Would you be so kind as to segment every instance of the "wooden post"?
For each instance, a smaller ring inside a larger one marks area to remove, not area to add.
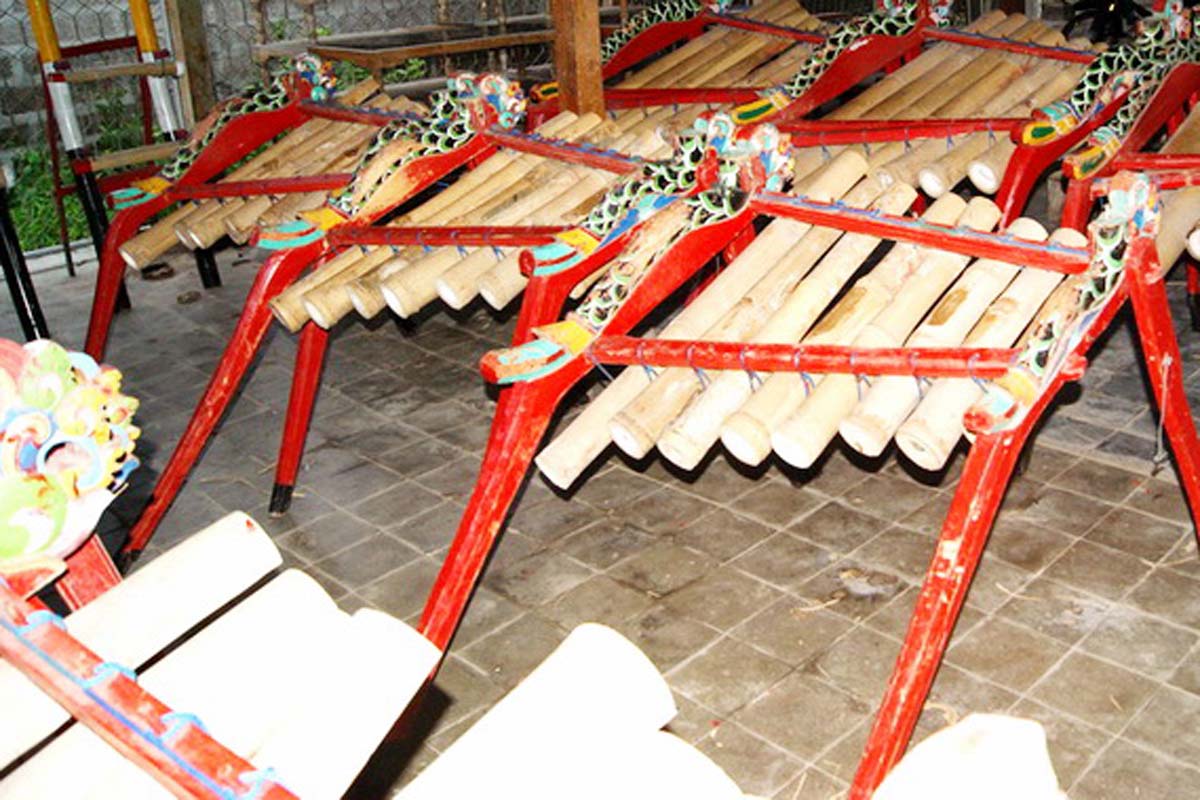
[[[562,108],[580,114],[592,113],[603,114],[604,108],[600,55],[599,8],[596,0],[550,0],[555,34],[554,52],[556,75],[559,86]]]
[[[184,74],[180,78],[180,91],[186,126],[190,129],[211,110],[216,101],[207,42],[204,35],[205,27],[203,17],[203,0],[165,0],[165,5],[174,57],[185,64]]]

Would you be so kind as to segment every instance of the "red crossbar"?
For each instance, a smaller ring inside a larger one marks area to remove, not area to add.
[[[1091,260],[1087,249],[1037,243],[1002,234],[988,233],[930,223],[923,220],[854,208],[838,202],[826,203],[805,198],[769,193],[751,199],[751,208],[759,213],[788,218],[854,233],[862,233],[980,258],[989,258],[1019,265],[1069,274],[1078,274],[1086,271]]]
[[[601,336],[589,347],[589,358],[599,363],[659,367],[688,367],[696,369],[740,370],[770,372],[842,373],[861,375],[894,375],[924,377],[944,377],[997,378],[1005,373],[1018,351],[1010,348],[864,348],[828,345],[752,344],[737,342],[726,342],[646,339],[628,336]]]
[[[301,110],[312,118],[321,118],[336,121],[351,122],[382,127],[401,119],[420,119],[420,117],[409,112],[397,112],[361,107],[353,107],[330,103],[319,102],[310,100],[305,100],[300,103]]]
[[[348,245],[371,246],[401,246],[531,247],[553,243],[555,234],[571,230],[573,226],[484,226],[420,227],[346,225],[332,229],[328,235],[329,245],[340,246]]]
[[[237,197],[257,195],[274,195],[320,191],[332,191],[346,186],[354,176],[350,173],[330,173],[325,174],[237,181],[231,181],[209,184],[182,185],[172,188],[172,194],[179,199],[203,199]]]
[[[607,150],[534,134],[525,134],[495,130],[488,130],[484,135],[487,141],[495,145],[522,152],[560,160],[620,174],[632,173],[642,168],[642,160],[613,150]]]
[[[1114,173],[1124,170],[1135,171],[1170,170],[1177,171],[1200,170],[1200,154],[1186,153],[1131,153],[1126,155],[1120,155],[1112,161],[1105,172]]]
[[[730,15],[707,11],[700,16],[704,22],[754,32],[810,43],[823,43],[826,37],[820,34],[761,21],[747,19]]]
[[[107,663],[68,633],[58,618],[46,611],[37,611],[0,580],[0,655],[96,734],[179,797],[216,798],[250,795],[263,800],[285,800],[296,797],[211,737],[186,717],[172,716],[172,710],[116,667]],[[255,788],[242,780],[252,776],[263,778]]]
[[[648,88],[615,89],[607,89],[604,94],[605,104],[608,109],[631,108],[650,106],[717,105],[738,104],[752,102],[759,99],[762,89],[757,87],[724,87],[702,88]]]
[[[1040,45],[956,30],[946,30],[929,27],[924,30],[924,38],[980,48],[1001,50],[1048,59],[1089,64],[1097,57],[1097,53],[1069,48]]]
[[[991,132],[1009,136],[1018,128],[1028,122],[1027,118],[1000,117],[996,118],[864,120],[802,120],[785,122],[776,126],[780,131],[790,134],[793,147],[857,144],[861,143],[945,138],[975,132]]]

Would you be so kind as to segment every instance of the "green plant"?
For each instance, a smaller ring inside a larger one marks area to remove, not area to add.
[[[15,179],[9,190],[9,202],[15,228],[23,249],[32,250],[53,245],[59,242],[58,220],[54,202],[54,189],[49,150],[43,147],[21,150],[14,161]],[[64,198],[69,238],[75,240],[88,237],[88,229],[82,208],[74,194]]]
[[[384,83],[398,83],[417,80],[425,77],[428,73],[428,63],[425,59],[417,58],[411,58],[401,65],[385,71],[382,76]]]

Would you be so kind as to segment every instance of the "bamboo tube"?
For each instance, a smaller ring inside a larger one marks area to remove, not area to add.
[[[174,229],[175,225],[197,210],[195,203],[185,203],[178,207],[143,231],[127,240],[119,249],[120,256],[130,268],[141,270],[154,261],[178,243]]]
[[[962,342],[987,309],[1021,270],[1017,265],[989,259],[974,261],[905,343],[907,347],[955,347]],[[923,389],[921,380],[906,376],[880,376],[872,379],[870,387],[850,415],[840,422],[839,432],[846,443],[855,450],[871,457],[880,455],[899,427],[919,403]],[[1006,231],[1010,236],[1043,243],[1049,235],[1041,225],[1027,217],[1015,221]]]
[[[201,202],[195,212],[173,226],[173,231],[178,242],[188,249],[193,250],[198,246],[191,236],[191,226],[202,223],[215,215],[220,215],[222,205],[219,200],[209,199]]]
[[[896,92],[919,78],[927,75],[953,54],[963,52],[963,47],[942,43],[931,48],[890,74],[885,76],[831,112],[828,118],[835,119],[876,118],[871,110]],[[986,33],[990,35],[1005,21],[1006,16],[1002,11],[993,10],[966,27],[969,32]],[[996,35],[1004,35],[1001,27]]]
[[[288,570],[232,609],[137,677],[140,685],[176,709],[201,709],[207,731],[235,752],[253,752],[269,732],[273,721],[286,716],[312,679],[312,667],[322,665],[332,654],[321,644],[346,624],[346,617],[317,583],[296,570]],[[0,798],[60,797],[161,797],[167,793],[148,775],[83,725],[72,726],[0,782]],[[310,670],[296,667],[311,663]],[[234,651],[244,657],[229,658]]]
[[[982,396],[984,389],[971,378],[944,378],[932,382],[917,407],[894,434],[898,447],[911,460],[926,470],[935,471],[942,469],[963,433],[962,419],[967,410]],[[989,308],[964,341],[966,347],[1010,347],[1062,281],[1062,275],[1046,270],[1024,269]],[[1073,247],[1087,246],[1087,238],[1072,229],[1058,229],[1050,238],[1050,242]]]
[[[951,53],[931,75],[926,75],[908,84],[890,96],[885,101],[864,114],[863,118],[878,119],[913,118],[932,116],[934,110],[950,102],[988,71],[989,65],[996,66],[1003,60],[992,52],[972,60],[969,53]],[[825,148],[805,148],[797,150],[794,160],[795,183],[802,186],[812,171],[830,155],[842,151],[844,146]],[[863,149],[870,153],[873,169],[903,152],[903,144],[893,143]]]
[[[414,314],[437,297],[437,282],[441,275],[458,261],[459,257],[454,250],[443,249],[417,261],[410,261],[404,266],[381,276],[379,285],[384,298],[394,313],[404,318]],[[519,206],[514,204],[489,219],[494,224],[516,224],[522,220],[513,210],[524,210]],[[536,190],[536,181],[528,178],[519,184],[519,191]]]
[[[838,241],[817,266],[778,306],[749,340],[756,343],[794,343],[801,339],[864,261],[880,244],[880,239],[864,234],[847,234]],[[682,414],[673,421],[658,444],[663,454],[676,464],[698,463],[720,437],[723,423],[743,405],[754,391],[750,376],[738,371],[726,371],[716,375],[706,390],[695,399]],[[916,193],[912,187],[898,184],[891,186],[873,207],[886,213],[903,214],[915,199]]]
[[[919,173],[919,179],[922,189],[932,196],[939,196],[949,190],[967,175],[970,163],[994,143],[987,133],[976,133],[963,137],[956,142],[954,149],[938,161],[921,169]],[[1050,76],[1046,82],[1019,102],[1004,109],[1001,113],[1006,116],[1023,116],[1069,92],[1083,73],[1083,66],[1063,67],[1055,63],[1042,67]]]
[[[487,202],[494,193],[517,181],[541,160],[534,156],[521,155],[514,158],[500,158],[501,168],[488,167],[489,158],[477,171],[469,172],[459,181],[407,216],[402,222],[436,224],[447,222],[478,204]],[[326,284],[344,286],[347,282],[358,279],[388,262],[392,254],[390,248],[377,248],[368,259],[338,259],[328,262],[291,285],[270,302],[274,315],[289,329],[295,331],[307,321],[309,312],[304,298]],[[594,114],[577,119],[574,115],[558,115],[554,124],[541,127],[551,135],[561,133],[572,136],[581,131],[587,132],[600,121]],[[338,315],[345,302],[336,297],[336,293],[320,293],[313,301],[324,320]],[[404,252],[420,252],[418,247]],[[350,311],[346,306],[341,315]],[[456,200],[459,206],[451,210]]]
[[[67,630],[85,646],[111,660],[138,669],[190,629],[280,565],[281,557],[268,535],[247,516],[239,512],[228,515],[182,541],[122,580],[121,584],[66,617]],[[0,661],[0,707],[5,711],[5,731],[0,740],[0,770],[68,722],[67,712],[11,665]]]
[[[675,72],[687,61],[714,48],[720,47],[736,32],[726,26],[716,26],[675,50],[651,62],[641,69],[631,75],[618,85],[622,88],[641,88],[647,86],[657,78]],[[770,15],[779,13],[792,4],[787,0],[758,4],[746,12],[746,18],[769,22]]]
[[[560,170],[566,178],[567,187],[556,195],[545,186],[542,191],[529,194],[510,209],[512,215],[521,218],[528,216],[542,224],[576,224],[584,218],[612,185],[618,180],[618,176],[585,168]],[[453,309],[462,309],[479,294],[479,282],[484,275],[498,267],[519,270],[516,251],[491,258],[492,251],[479,249],[443,273],[436,282],[437,294]],[[639,139],[623,138],[617,142],[617,149],[647,158],[663,144],[644,135]],[[653,117],[632,127],[631,132],[654,122]],[[506,260],[510,263],[501,267]]]
[[[308,314],[303,305],[303,291],[298,291],[297,287],[323,272],[335,273],[356,263],[364,257],[362,249],[350,247],[318,263],[306,276],[290,286],[269,302],[273,316],[290,331],[297,332],[308,320]],[[387,248],[376,248],[383,250]]]
[[[242,198],[230,198],[221,204],[219,211],[194,224],[189,220],[185,220],[180,226],[176,226],[176,231],[182,239],[184,234],[180,233],[182,227],[194,248],[205,249],[210,247],[227,234],[226,219],[246,203]]]
[[[650,383],[644,370],[625,370],[602,391],[535,459],[537,466],[550,482],[561,488],[568,488],[610,443],[609,422]],[[683,308],[663,329],[661,337],[667,339],[692,339],[700,335],[732,308],[767,271],[773,263],[768,259],[757,260],[740,258],[738,269],[725,269],[714,278],[708,289]]]
[[[771,260],[774,264],[727,313],[707,330],[701,338],[713,341],[740,341],[753,333],[764,315],[774,310],[782,299],[812,268],[841,234],[832,228],[819,228],[789,220],[775,220],[738,258]],[[659,442],[668,426],[702,388],[696,372],[685,367],[662,370],[656,379],[609,424],[614,444],[634,458],[642,458],[658,443],[664,456],[686,469],[692,469],[703,455],[688,451],[669,439]],[[854,207],[865,208],[877,198],[881,188],[874,181],[860,181],[860,172],[830,170],[825,173],[826,181],[836,177],[840,183],[817,187],[813,196],[822,200],[840,199]]]
[[[262,213],[269,209],[273,202],[269,196],[256,196],[247,200],[237,209],[233,211],[225,219],[226,232],[235,243],[244,244],[248,241],[257,226],[257,222]]]
[[[320,326],[327,329],[337,324],[353,307],[342,283],[330,282],[304,293],[301,300],[307,317]],[[394,256],[392,249],[387,247],[370,248],[360,259],[357,259],[345,272],[367,272],[377,267]]]
[[[839,423],[854,403],[859,387],[859,376],[832,373],[824,377],[801,405],[772,432],[771,443],[776,453],[789,464],[806,469],[813,464],[836,434]],[[901,344],[945,289],[962,271],[970,259],[966,256],[939,251],[926,251],[916,272],[895,295],[891,302],[861,330],[852,342],[855,347],[887,347]],[[1000,218],[1000,211],[992,202],[976,197],[967,206],[957,224],[975,230],[990,231]]]
[[[925,254],[924,249],[902,243],[894,246],[876,267],[865,277],[857,282],[808,334],[802,341],[807,344],[834,344],[849,341],[893,300],[907,280],[916,273]],[[802,376],[788,373],[775,373],[765,380],[741,408],[724,422],[721,431],[721,441],[729,452],[746,464],[756,465],[767,457],[771,450],[770,433],[803,402],[807,385]],[[956,196],[948,195],[931,205],[922,218],[931,223],[953,225],[964,213],[967,203]]]

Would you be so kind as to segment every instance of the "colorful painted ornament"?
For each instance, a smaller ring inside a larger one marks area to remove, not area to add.
[[[0,343],[0,563],[46,556],[65,558],[90,536],[104,510],[124,487],[130,474],[139,463],[132,453],[140,431],[131,421],[139,403],[120,392],[121,373],[112,367],[100,365],[83,353],[68,351],[52,341],[41,340],[22,345],[5,339]]]

